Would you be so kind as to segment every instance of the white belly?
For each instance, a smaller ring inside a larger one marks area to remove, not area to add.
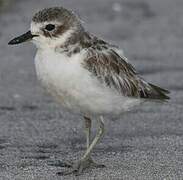
[[[46,51],[38,51],[35,60],[36,70],[38,77],[41,81],[43,85],[62,105],[74,111],[83,113],[98,114],[118,114],[127,110],[135,105],[139,104],[140,100],[125,97],[121,96],[118,92],[103,85],[94,77],[81,65],[83,56],[79,55],[74,55],[70,58],[66,56],[59,53],[55,53]]]

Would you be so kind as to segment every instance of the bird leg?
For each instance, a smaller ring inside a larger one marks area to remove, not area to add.
[[[86,148],[88,149],[90,144],[91,132],[91,119],[85,116],[84,117],[85,122],[85,126],[84,129],[85,127],[86,141]]]
[[[91,157],[91,153],[96,144],[97,144],[103,135],[104,133],[104,123],[102,115],[99,120],[99,126],[98,131],[95,137],[91,143],[90,145],[90,135],[91,123],[91,119],[85,117],[85,125],[87,140],[87,149],[86,151],[80,160],[72,166],[72,170],[71,170],[64,172],[59,172],[56,174],[61,175],[67,175],[72,174],[79,175],[87,168],[92,167],[96,167],[101,168],[106,166],[102,165],[99,165],[93,161]]]
[[[85,153],[81,159],[82,160],[87,159],[91,158],[90,157],[91,152],[95,146],[101,138],[104,132],[104,124],[103,117],[100,117],[99,122],[99,128],[97,133],[91,144],[87,147],[87,149]]]
[[[86,136],[86,149],[88,149],[90,145],[91,133],[91,119],[88,117],[84,116],[84,128]],[[73,165],[73,163],[71,162],[63,162],[59,160],[53,161],[50,160],[48,163],[48,165],[59,167],[71,168]]]

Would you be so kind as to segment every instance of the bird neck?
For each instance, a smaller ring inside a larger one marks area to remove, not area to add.
[[[69,56],[71,56],[78,53],[84,49],[85,49],[91,46],[91,37],[89,33],[83,30],[81,31],[79,31],[73,32],[72,36],[67,39],[67,41],[63,44],[58,46],[55,50],[57,52],[64,53],[68,55]]]

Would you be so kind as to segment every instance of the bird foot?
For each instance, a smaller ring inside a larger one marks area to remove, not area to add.
[[[72,165],[70,164],[71,165],[71,169],[69,170],[64,171],[60,172],[57,172],[57,175],[62,176],[64,176],[72,174],[77,176],[81,174],[84,170],[91,167],[92,168],[103,168],[106,166],[104,165],[95,163],[91,158],[87,159],[84,159],[77,162]]]

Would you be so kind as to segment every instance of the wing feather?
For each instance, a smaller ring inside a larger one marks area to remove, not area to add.
[[[86,68],[103,83],[107,86],[108,86],[115,89],[124,96],[127,96],[140,98],[161,99],[169,99],[169,98],[166,94],[169,92],[159,87],[146,82],[139,76],[133,66],[129,63],[128,62],[126,58],[121,55],[118,54],[113,47],[110,47],[104,50],[97,50],[97,48],[93,47],[89,47],[87,50],[87,57],[84,63],[85,68]]]

